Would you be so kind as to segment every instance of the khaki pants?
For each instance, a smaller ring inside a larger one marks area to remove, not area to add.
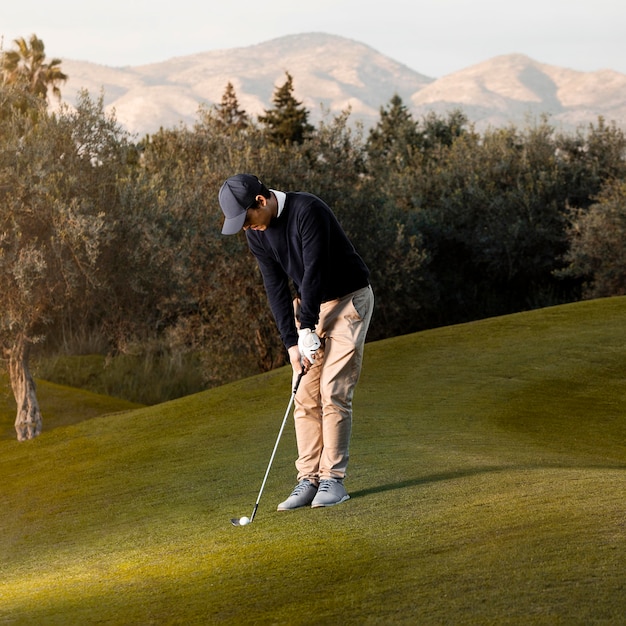
[[[316,484],[321,479],[334,478],[342,480],[345,476],[349,458],[349,447],[352,425],[352,403],[354,390],[360,375],[366,335],[373,312],[374,298],[372,290],[369,286],[336,300],[322,303],[316,332],[322,341],[321,355],[302,379],[295,398],[294,420],[298,452],[296,464],[299,480],[308,479]],[[294,301],[296,319],[298,325],[299,300]]]

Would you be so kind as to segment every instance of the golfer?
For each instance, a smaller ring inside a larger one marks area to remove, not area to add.
[[[225,217],[222,234],[229,235],[245,230],[249,248],[258,262],[270,306],[296,377],[305,370],[295,398],[294,420],[298,452],[296,464],[298,484],[287,499],[278,505],[279,512],[306,506],[327,508],[350,499],[343,483],[348,465],[352,420],[353,393],[360,374],[365,340],[373,309],[374,297],[369,282],[369,270],[350,242],[330,208],[319,198],[309,193],[269,190],[255,175],[239,174],[226,180],[219,191],[219,202]],[[295,300],[290,287],[291,283],[295,289]]]

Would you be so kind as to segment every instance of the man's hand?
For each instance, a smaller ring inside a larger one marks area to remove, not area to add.
[[[310,363],[302,358],[299,349],[296,344],[288,349],[289,359],[293,370],[296,375],[298,375],[302,372],[306,373],[310,368]]]
[[[320,339],[313,329],[302,329],[298,331],[299,337],[298,346],[301,356],[312,364],[315,359],[315,354],[321,346],[321,342]]]

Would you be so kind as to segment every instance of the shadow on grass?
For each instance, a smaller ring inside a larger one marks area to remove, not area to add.
[[[551,469],[560,470],[570,469],[621,470],[626,470],[626,465],[622,464],[608,465],[593,464],[569,465],[554,464],[545,466],[529,465],[504,465],[468,468],[413,478],[350,492],[350,497],[353,499],[390,491],[434,483],[459,479],[484,474],[508,471],[531,471]]]
[[[131,410],[135,407],[129,409],[117,410],[112,409],[102,410],[95,409],[91,412],[87,406],[82,412],[76,411],[70,411],[66,414],[52,414],[44,413],[43,420],[42,434],[46,434],[58,428],[77,425],[92,419],[124,413]],[[8,417],[0,413],[0,440],[17,440],[14,424],[15,418],[15,411]]]

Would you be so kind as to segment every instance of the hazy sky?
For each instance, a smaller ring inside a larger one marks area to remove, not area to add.
[[[248,46],[282,36],[306,32],[321,32],[344,36],[363,43],[425,75],[436,78],[502,54],[523,53],[540,62],[586,71],[608,68],[626,73],[626,0],[308,0],[99,0],[2,0],[0,11],[0,32],[6,49],[12,48],[15,37],[35,34],[45,42],[47,56],[90,61],[111,66],[139,65],[210,50]]]

